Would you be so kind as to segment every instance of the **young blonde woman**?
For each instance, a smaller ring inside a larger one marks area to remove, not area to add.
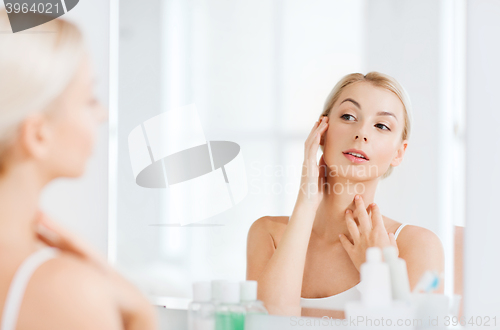
[[[106,113],[94,96],[92,70],[80,31],[72,24],[60,18],[22,33],[5,33],[0,35],[0,290],[1,330],[27,329],[48,330],[86,329],[101,330],[135,329],[140,330],[158,329],[155,310],[142,293],[108,265],[105,259],[79,238],[47,218],[38,208],[40,194],[45,185],[55,178],[80,176],[84,171],[86,161],[91,154],[96,127],[106,118]],[[0,10],[0,31],[11,31],[5,10]]]
[[[301,183],[294,209],[290,217],[279,217],[265,216],[255,221],[249,230],[247,244],[247,280],[258,280],[258,298],[264,302],[270,313],[283,315],[344,317],[343,308],[347,301],[359,299],[360,265],[364,262],[366,248],[373,246],[382,247],[392,245],[398,249],[399,256],[406,261],[409,275],[410,287],[414,288],[421,275],[427,270],[435,270],[442,274],[444,267],[444,251],[439,238],[431,230],[399,222],[382,215],[381,211],[374,201],[377,184],[402,162],[408,143],[411,125],[411,107],[408,95],[402,86],[390,76],[375,71],[365,75],[358,73],[346,75],[335,86],[326,101],[323,112],[306,139]],[[318,165],[316,155],[320,145],[323,152]],[[442,283],[437,292],[444,292]]]

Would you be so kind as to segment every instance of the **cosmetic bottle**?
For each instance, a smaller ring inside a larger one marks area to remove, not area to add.
[[[440,279],[441,275],[436,271],[426,270],[417,283],[411,294],[412,300],[416,307],[416,311],[417,317],[423,320],[423,326],[428,327],[434,326],[435,327],[445,327],[445,323],[446,317],[453,313],[451,309],[451,299],[446,295],[433,292],[437,290],[440,283]]]
[[[369,247],[366,251],[366,262],[361,265],[360,270],[360,274],[362,286],[361,299],[362,303],[367,307],[382,307],[389,306],[392,301],[390,274],[388,264],[382,261],[382,253],[380,247]]]
[[[212,302],[216,307],[220,302],[221,298],[222,286],[225,281],[226,283],[226,280],[213,280],[211,281],[212,295]]]
[[[215,326],[216,330],[244,330],[245,320],[245,308],[240,303],[240,287],[238,282],[234,281],[224,281],[221,286],[221,298],[220,302],[215,309]]]
[[[240,301],[241,305],[245,308],[246,314],[252,314],[250,313],[259,314],[268,314],[268,312],[264,306],[262,301],[257,300],[257,281],[241,281],[240,284]]]
[[[414,327],[399,323],[400,320],[413,319],[415,315],[415,309],[414,305],[402,300],[393,300],[392,295],[390,271],[387,263],[382,261],[382,252],[380,248],[376,247],[371,247],[366,250],[366,261],[360,266],[360,274],[361,280],[360,285],[361,301],[348,301],[345,305],[345,315],[347,319],[362,319],[368,322],[362,326],[366,330],[371,329],[378,330],[384,327],[379,324],[367,321],[377,319],[379,323],[381,320],[385,320],[386,324],[391,324],[390,329],[395,330],[403,330],[414,329]]]
[[[215,307],[211,300],[211,284],[208,282],[197,282],[193,283],[193,299],[188,306],[188,330],[215,330]]]
[[[387,246],[383,248],[384,261],[389,265],[392,296],[393,300],[402,300],[410,303],[411,298],[410,293],[411,293],[407,268],[406,261],[403,259],[398,257],[396,248],[393,246]]]

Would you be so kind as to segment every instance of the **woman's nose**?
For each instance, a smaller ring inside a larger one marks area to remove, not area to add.
[[[355,141],[362,140],[365,142],[369,141],[368,140],[368,133],[370,129],[369,124],[367,123],[361,123],[361,124],[358,128],[358,132],[355,132]]]

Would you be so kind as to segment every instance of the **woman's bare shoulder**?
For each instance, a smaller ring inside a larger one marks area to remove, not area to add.
[[[410,224],[406,224],[400,231],[397,238],[398,248],[403,252],[414,250],[414,247],[423,245],[426,247],[435,248],[439,248],[441,242],[437,234],[435,234],[432,230],[419,226]],[[394,220],[387,217],[383,216],[387,232],[395,233],[402,224],[402,223]],[[424,250],[421,246],[420,251]]]
[[[289,217],[287,216],[264,216],[254,221],[254,225],[256,223],[260,223],[260,225],[268,227],[269,226],[284,225],[288,224]]]
[[[288,223],[289,217],[287,216],[263,216],[255,221],[252,225],[256,230],[259,230],[264,233],[269,234],[272,238],[274,244],[274,248],[276,248],[286,227]]]
[[[426,228],[414,225],[406,225],[400,232],[397,238],[397,243],[400,257],[406,261],[410,285],[412,290],[425,271],[430,270],[440,273],[444,272],[444,249],[441,241],[438,235],[431,230]],[[442,293],[444,288],[441,283],[437,292]]]
[[[397,230],[402,224],[401,222],[397,221],[386,216],[382,215],[384,223],[384,225],[388,233],[395,233]]]
[[[24,296],[17,324],[22,328],[51,329],[122,329],[122,322],[118,309],[111,292],[108,280],[98,269],[82,259],[69,253],[61,252],[58,256],[45,262],[36,269],[28,283]]]
[[[441,245],[441,241],[438,235],[431,230],[426,228],[414,225],[408,224],[401,230],[397,239],[399,246],[404,249],[410,247],[417,245],[421,246],[422,248],[427,247],[436,247],[437,245]]]

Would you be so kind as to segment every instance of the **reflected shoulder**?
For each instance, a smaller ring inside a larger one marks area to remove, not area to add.
[[[271,235],[275,248],[276,248],[279,241],[288,223],[289,217],[287,216],[264,216],[256,220],[255,220],[251,227],[253,231],[267,234]]]
[[[271,232],[272,231],[284,226],[285,226],[285,228],[288,223],[289,217],[287,216],[263,216],[263,217],[256,219],[252,225],[252,227],[257,227],[260,229],[265,229]]]
[[[428,252],[434,252],[443,251],[442,243],[439,237],[432,230],[422,227],[408,224],[401,230],[397,239],[397,243],[401,254],[425,254]]]

